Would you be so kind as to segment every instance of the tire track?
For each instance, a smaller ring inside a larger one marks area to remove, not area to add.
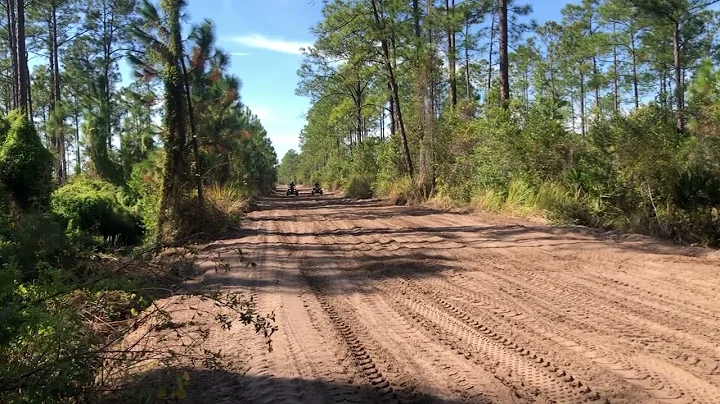
[[[378,322],[392,325],[392,333],[402,340],[405,345],[413,346],[422,356],[422,361],[429,364],[430,369],[422,369],[437,376],[441,374],[445,380],[444,389],[452,390],[453,395],[465,401],[480,404],[488,404],[498,401],[481,388],[488,387],[495,389],[498,387],[488,386],[487,378],[483,377],[484,371],[474,366],[466,360],[462,362],[455,360],[458,356],[441,345],[433,342],[417,329],[410,326],[406,318],[390,308],[385,297],[380,294],[375,294],[372,298],[364,298],[363,300],[368,309],[378,318]],[[405,359],[405,361],[419,361],[419,357]]]
[[[281,327],[276,353],[263,355],[260,345],[250,348],[251,381],[247,400],[263,402],[422,402],[440,400],[452,402],[547,403],[617,402],[623,404],[720,402],[720,314],[712,292],[720,289],[719,272],[702,260],[633,249],[647,246],[648,241],[619,242],[583,232],[510,224],[499,219],[483,222],[473,215],[453,215],[330,198],[277,202],[284,198],[269,199],[266,211],[256,215],[265,266],[247,273],[250,293],[264,309],[275,308]]]
[[[386,344],[395,336],[402,339],[402,344],[395,347],[393,351],[395,358],[416,369],[418,376],[425,374],[432,374],[436,378],[440,375],[447,380],[448,387],[462,400],[474,403],[489,403],[494,402],[493,398],[480,388],[489,388],[494,391],[498,391],[498,386],[488,386],[494,384],[483,369],[479,369],[470,362],[453,360],[458,357],[453,351],[444,349],[443,345],[431,342],[426,335],[416,328],[410,326],[414,321],[408,322],[406,317],[396,311],[381,291],[376,288],[370,283],[371,279],[366,276],[359,280],[354,278],[349,280],[357,289],[362,291],[362,296],[353,305],[364,313],[363,319],[368,323],[368,316],[377,319],[376,333],[382,334],[379,338]],[[404,346],[411,346],[422,353],[423,362],[428,362],[429,369],[419,367],[417,358],[408,357],[403,351]],[[429,386],[429,380],[417,380],[415,384]],[[393,326],[387,331],[381,331],[377,329],[389,324]],[[329,249],[336,244],[331,241],[324,245]],[[362,257],[355,264],[361,264]]]
[[[589,290],[584,293],[568,282],[559,277],[554,282],[548,282],[543,278],[529,271],[521,271],[522,275],[528,280],[523,283],[525,289],[531,289],[535,295],[544,294],[545,298],[562,308],[563,302],[572,302],[574,306],[581,309],[576,311],[567,313],[579,319],[589,319],[603,329],[613,331],[640,350],[649,347],[659,350],[673,349],[692,352],[702,357],[715,359],[720,353],[718,346],[684,330],[684,323],[667,324],[662,319],[652,320],[655,316],[651,313],[638,311],[623,303],[621,299],[604,298],[600,295]],[[493,273],[494,279],[502,279],[518,288],[523,287],[515,278],[506,273]],[[579,321],[585,324],[589,321]]]
[[[568,327],[555,333],[549,332],[545,336],[572,351],[582,355],[634,386],[639,388],[655,398],[683,402],[689,398],[695,402],[709,403],[720,402],[720,390],[709,384],[703,384],[706,388],[699,390],[687,389],[684,385],[673,381],[672,373],[668,376],[667,372],[659,372],[648,366],[648,362],[639,362],[634,359],[635,354],[620,354],[603,348],[590,342],[594,339],[580,338],[576,336],[578,329],[587,328],[586,323],[580,320],[579,316],[571,326],[567,321],[554,321],[554,324],[564,324]],[[546,305],[540,300],[536,301],[535,307],[563,307],[558,300],[553,299],[551,305]],[[606,328],[604,324],[596,326],[594,332],[598,335],[603,335],[603,330],[618,328],[608,324]],[[498,279],[505,279],[505,276],[494,273],[493,278]],[[585,304],[592,308],[593,300],[583,300]],[[693,376],[697,382],[702,381],[697,376]],[[551,296],[546,289],[540,289],[545,291],[547,296]],[[523,285],[533,284],[531,281]],[[619,328],[623,333],[625,329]],[[530,297],[525,295],[526,300]]]
[[[353,313],[348,313],[348,310],[332,303],[332,300],[325,291],[327,287],[325,282],[318,277],[309,274],[307,268],[300,268],[319,303],[332,322],[336,330],[346,345],[348,351],[351,355],[358,370],[377,393],[381,402],[394,403],[412,402],[407,396],[398,391],[398,387],[392,385],[378,367],[365,346],[370,345],[375,341],[369,341],[357,324],[345,320],[345,318],[353,318]]]
[[[652,396],[657,398],[681,400],[681,396],[685,394],[681,387],[667,383],[662,383],[663,379],[660,374],[631,361],[616,359],[608,363],[598,362],[617,376],[633,385],[646,391]],[[551,334],[552,339],[562,344],[572,352],[576,352],[579,350],[587,356],[594,356],[602,358],[609,358],[615,355],[599,351],[587,351],[578,348],[583,346],[575,342],[561,338]],[[642,335],[642,329],[635,327],[631,324],[625,324],[625,328],[615,328],[623,335],[629,328],[633,336]],[[705,400],[714,400],[716,396],[712,393],[706,397],[697,394],[692,397],[699,402],[705,402]],[[495,307],[494,314],[505,315],[511,310]],[[589,306],[594,299],[586,299],[582,301]],[[619,310],[605,304],[602,309]],[[614,312],[612,318],[624,318]],[[614,369],[613,366],[622,362],[619,369]],[[650,383],[642,382],[648,378],[652,379]],[[632,317],[639,322],[642,318]],[[450,308],[445,301],[445,308]],[[513,313],[512,317],[521,313]],[[560,292],[565,294],[565,289]],[[509,277],[503,277],[507,281]],[[637,311],[631,311],[638,315]],[[572,285],[563,284],[567,287]],[[628,314],[627,310],[623,314]],[[536,274],[535,278],[539,278]]]
[[[427,294],[415,293],[407,282],[400,281],[384,282],[382,290],[396,302],[412,312],[416,321],[425,326],[438,333],[441,340],[466,356],[473,356],[487,371],[492,372],[504,383],[520,394],[529,387],[531,394],[545,393],[550,399],[565,403],[581,403],[600,399],[599,394],[558,366],[537,353],[527,349],[516,341],[512,335],[505,336],[498,333],[448,302],[443,301],[437,305],[427,302]]]
[[[279,346],[276,352],[268,358],[263,358],[259,374],[266,377],[261,377],[256,384],[250,387],[246,396],[252,402],[266,403],[287,402],[291,403],[310,402],[338,402],[358,403],[364,401],[353,386],[339,384],[334,382],[348,379],[349,375],[336,363],[337,356],[332,348],[334,344],[329,344],[320,331],[327,328],[317,324],[317,316],[312,316],[310,312],[317,303],[308,298],[300,305],[296,295],[287,291],[288,287],[300,289],[304,286],[297,281],[303,280],[299,270],[293,267],[292,248],[297,242],[282,233],[292,234],[297,229],[293,225],[286,227],[278,221],[268,221],[275,224],[273,233],[278,234],[279,242],[286,247],[283,255],[274,257],[275,270],[267,271],[261,282],[266,284],[262,299],[264,307],[275,310],[278,324],[281,328],[282,339],[276,342]],[[278,383],[274,377],[279,372],[290,378],[290,382]],[[266,256],[267,246],[262,250]],[[267,285],[275,283],[269,290]],[[268,356],[263,351],[261,357]]]
[[[578,402],[593,401],[600,398],[599,394],[581,382],[577,380],[573,376],[567,375],[567,372],[552,365],[551,371],[557,375],[561,375],[570,388],[575,388],[577,392],[567,391],[561,387],[556,391],[549,393],[549,395],[556,398],[560,397],[560,402]],[[473,327],[478,325],[477,321],[464,313],[458,316],[453,316],[458,314],[457,308],[446,305],[440,307],[434,306],[435,309],[445,309],[450,313],[446,313],[448,317],[453,317]],[[514,390],[517,397],[529,398],[533,395],[524,395],[521,389],[524,387],[524,380],[520,381],[519,385],[514,385],[510,378],[505,379],[503,374],[498,378]],[[400,286],[401,294],[412,294],[413,289],[408,281]],[[536,393],[549,386],[541,384],[533,386]],[[530,351],[522,348],[516,343],[511,343],[514,349],[520,349],[519,352],[525,351],[530,355]],[[543,366],[551,366],[547,359],[540,357],[539,359]],[[467,349],[463,350],[459,350],[466,358],[470,359],[471,355]],[[504,364],[510,363],[513,361],[505,356],[501,362]],[[416,303],[425,300],[419,295],[415,295]],[[497,374],[494,369],[483,366],[486,371],[490,371]],[[376,285],[374,286],[386,294],[389,292]],[[441,342],[447,344],[448,339],[440,337]],[[453,344],[448,345],[454,350],[458,350],[458,347]],[[503,338],[503,344],[508,344],[508,338]],[[496,334],[492,335],[498,339],[502,338]],[[395,303],[399,302],[395,296],[394,298]],[[533,353],[535,360],[538,356]],[[462,340],[462,335],[457,336]],[[484,327],[485,331],[489,328]],[[367,243],[372,241],[364,241]],[[508,313],[505,309],[504,313]],[[415,316],[414,320],[418,320]],[[483,352],[482,348],[479,352]]]
[[[402,352],[403,346],[392,347],[392,354],[385,346],[387,341],[378,339],[369,331],[368,326],[375,328],[374,324],[367,324],[367,316],[376,316],[376,311],[372,309],[368,310],[364,303],[372,301],[362,286],[350,279],[338,288],[326,279],[335,275],[341,275],[342,271],[333,263],[317,267],[308,253],[300,257],[302,273],[328,315],[347,344],[350,354],[354,357],[358,369],[383,399],[392,402],[413,402],[423,396],[436,396],[432,381],[423,378],[424,373],[415,362],[406,360]],[[347,222],[341,224],[331,220],[315,221],[312,232],[316,235],[324,231],[316,225],[322,221],[326,226],[350,226]],[[324,254],[332,254],[331,248],[335,245],[323,243],[316,236],[314,241],[320,241]],[[363,357],[357,357],[358,351]],[[362,321],[359,313],[363,314]]]

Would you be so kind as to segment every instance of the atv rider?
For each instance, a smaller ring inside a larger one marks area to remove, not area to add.
[[[314,184],[315,189],[319,189],[318,190],[320,189],[320,185],[318,181],[317,180]]]
[[[290,185],[289,183],[289,188],[292,189],[296,188],[295,187],[295,185],[294,181],[291,181]]]

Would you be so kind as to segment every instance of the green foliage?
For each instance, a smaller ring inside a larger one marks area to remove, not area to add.
[[[86,153],[90,161],[90,171],[102,179],[117,185],[122,185],[124,181],[120,164],[116,155],[109,147],[110,130],[113,126],[112,117],[112,106],[108,101],[105,95],[107,78],[100,76],[89,84],[90,93],[89,98],[92,102],[92,108],[87,110],[84,117],[83,130],[86,146]]]
[[[60,264],[72,257],[76,250],[69,242],[62,227],[53,215],[34,210],[23,214],[10,214],[0,218],[0,242],[0,249],[3,253],[0,257],[0,265],[10,265],[20,271],[20,275],[23,280],[30,280],[37,278],[37,265],[42,262],[47,262],[53,264]]]
[[[289,183],[292,181],[297,181],[299,161],[299,156],[295,150],[289,149],[283,157],[278,168],[278,180],[282,183]]]
[[[77,231],[88,232],[97,232],[106,240],[110,239],[123,244],[134,244],[140,241],[141,233],[137,223],[138,219],[121,203],[118,197],[121,190],[108,182],[81,177],[74,179],[54,192],[52,196],[52,209],[67,225],[67,232],[72,233]]]
[[[142,217],[142,221],[145,231],[145,236],[151,240],[154,239],[157,223],[158,213],[160,198],[160,187],[162,179],[162,167],[163,155],[159,150],[150,154],[148,159],[133,166],[130,178],[128,182],[129,192],[130,196],[126,202],[127,205],[132,207],[132,210]]]
[[[0,346],[0,361],[5,365],[0,368],[0,380],[2,384],[0,391],[0,401],[11,403],[28,403],[59,402],[72,396],[79,396],[82,388],[90,384],[99,365],[90,355],[92,350],[91,337],[79,321],[79,313],[67,304],[67,299],[62,296],[68,285],[58,269],[42,264],[37,282],[30,284],[19,283],[13,276],[12,266],[6,266],[0,274],[3,278],[0,289]]]
[[[53,164],[52,154],[43,146],[33,126],[25,115],[18,112],[14,112],[7,117],[10,127],[4,141],[0,147],[0,180],[20,208],[26,210],[34,205],[44,206],[48,203],[52,187],[52,180],[51,176]]]
[[[386,4],[384,11],[374,15],[368,3],[340,1],[325,4],[322,21],[315,27],[316,40],[299,71],[298,94],[309,96],[312,102],[300,140],[298,169],[300,179],[323,178],[327,184],[343,183],[348,194],[359,194],[370,188],[400,203],[436,196],[434,201],[462,204],[518,215],[542,215],[557,221],[646,233],[687,241],[717,243],[720,218],[715,198],[720,168],[717,137],[720,85],[710,59],[691,67],[713,52],[717,24],[704,1],[686,2],[670,10],[663,1],[591,0],[563,7],[561,22],[549,21],[536,29],[533,36],[510,35],[516,52],[510,56],[511,104],[498,107],[499,85],[492,65],[497,61],[492,51],[484,62],[471,59],[478,38],[491,32],[471,34],[476,24],[496,16],[494,3],[466,2],[456,8],[417,13],[408,2]],[[419,40],[415,25],[463,36],[464,61],[459,64],[462,53],[437,38]],[[391,47],[392,58],[371,58],[364,37]],[[465,89],[456,93],[465,99],[453,104],[452,88],[461,87],[457,72],[447,68],[461,66]],[[683,103],[682,72],[693,74],[688,103]],[[657,89],[656,102],[641,106],[641,100]],[[673,50],[673,23],[683,45]],[[529,8],[515,4],[515,17],[528,14]],[[418,175],[410,180],[409,162],[414,160]],[[530,27],[515,19],[510,25],[521,31]],[[687,115],[690,132],[681,130]],[[668,77],[680,81],[668,87]],[[486,73],[471,73],[469,67]],[[488,83],[475,89],[477,82]]]
[[[373,191],[371,186],[371,182],[367,179],[356,175],[356,176],[351,177],[345,187],[344,186],[345,195],[350,198],[361,199],[368,199],[373,197]]]
[[[0,146],[4,143],[6,139],[10,129],[10,124],[6,118],[4,117],[0,117]]]

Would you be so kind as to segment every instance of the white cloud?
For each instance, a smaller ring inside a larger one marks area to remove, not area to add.
[[[230,55],[233,56],[249,56],[252,54],[245,52],[231,52]]]
[[[265,126],[269,120],[271,116],[271,114],[269,110],[265,108],[261,107],[250,107],[251,110],[253,114],[257,116],[258,118],[264,125]]]
[[[281,132],[269,132],[268,135],[271,141],[277,155],[278,160],[282,159],[282,158],[289,149],[293,149],[299,152],[299,139],[297,133]]]
[[[242,45],[254,48],[259,48],[279,52],[298,55],[302,54],[301,48],[306,48],[312,45],[308,43],[296,41],[288,41],[281,39],[274,39],[268,38],[260,34],[251,34],[249,35],[237,36],[232,38],[232,41]]]

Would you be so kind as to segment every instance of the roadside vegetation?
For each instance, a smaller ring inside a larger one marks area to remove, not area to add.
[[[556,221],[659,236],[686,243],[720,244],[720,145],[718,113],[720,98],[718,43],[719,16],[713,0],[583,0],[563,7],[561,21],[534,22],[531,4],[508,0],[421,1],[341,0],[325,2],[322,21],[313,29],[317,40],[305,53],[297,93],[312,99],[298,154],[290,162],[298,180],[307,183],[316,179],[331,187],[341,185],[349,196],[366,197],[368,183],[374,195],[389,197],[399,203],[433,200],[448,206],[462,206],[519,215],[541,215]]]
[[[6,0],[2,23],[0,60],[5,73],[0,78],[0,324],[0,403],[104,402],[138,369],[164,368],[169,380],[146,388],[142,402],[182,398],[188,377],[172,370],[188,361],[198,361],[209,368],[221,362],[218,353],[205,350],[183,339],[179,345],[149,347],[139,342],[151,333],[177,329],[172,322],[171,309],[156,300],[175,294],[175,285],[195,274],[195,260],[207,259],[219,270],[228,270],[228,263],[202,255],[190,244],[217,236],[239,223],[250,197],[268,192],[276,181],[276,154],[260,121],[240,99],[241,80],[229,74],[230,56],[215,45],[215,27],[210,20],[183,27],[185,0],[163,0],[158,3],[129,0],[44,0],[29,2]],[[227,328],[234,322],[253,326],[268,338],[274,330],[272,319],[257,313],[253,302],[245,296],[204,291],[185,291],[182,298],[209,301],[225,312],[216,318]],[[135,77],[123,87],[117,63],[124,58],[132,63]],[[28,53],[44,61],[28,70]],[[238,262],[252,263],[238,250]],[[190,340],[203,340],[202,332]]]

